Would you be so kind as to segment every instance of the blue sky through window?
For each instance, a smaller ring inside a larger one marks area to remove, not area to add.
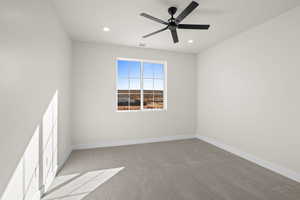
[[[141,86],[141,62],[137,61],[119,60],[118,61],[118,89],[121,90],[139,90]],[[144,69],[143,70],[143,74],[144,82],[143,80],[144,90],[163,90],[164,88],[164,65],[155,63],[144,62],[143,65]]]

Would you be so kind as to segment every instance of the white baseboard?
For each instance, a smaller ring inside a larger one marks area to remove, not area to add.
[[[211,144],[220,148],[236,155],[250,161],[254,163],[284,176],[300,183],[300,174],[291,170],[271,162],[258,158],[257,157],[239,150],[233,147],[220,142],[212,138],[207,137],[205,136],[201,136],[197,135],[196,137],[199,139]]]
[[[186,139],[190,139],[195,138],[195,137],[194,133],[193,135],[181,135],[167,136],[156,138],[147,138],[139,139],[125,140],[109,141],[105,141],[93,144],[81,144],[75,145],[73,146],[73,150],[88,149],[99,148],[106,147],[121,146],[137,144],[149,143],[160,142],[169,141]]]

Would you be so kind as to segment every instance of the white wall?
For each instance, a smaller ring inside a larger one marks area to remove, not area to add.
[[[300,94],[299,90],[300,82],[300,25],[300,8],[298,7],[286,13],[220,44],[199,54],[198,59],[197,77],[198,95],[198,111],[197,130],[198,134],[213,138],[219,141],[265,160],[272,162],[296,172],[300,173],[300,125]]]
[[[58,90],[59,108],[59,163],[62,163],[70,150],[69,119],[69,83],[71,44],[66,34],[62,29],[56,16],[48,2],[44,0],[1,0],[0,3],[0,101],[0,156],[1,160],[0,171],[0,196],[12,175],[28,144],[36,128],[39,124],[56,90]]]
[[[95,144],[103,142],[111,142],[123,140],[150,138],[179,135],[190,135],[195,134],[196,102],[195,100],[196,96],[196,55],[190,54],[184,54],[162,51],[139,48],[135,48],[77,42],[73,42],[73,49],[72,92],[72,133],[74,145],[85,144]],[[117,57],[148,59],[153,60],[162,60],[167,61],[167,76],[168,108],[166,112],[116,112],[116,69],[115,62]]]

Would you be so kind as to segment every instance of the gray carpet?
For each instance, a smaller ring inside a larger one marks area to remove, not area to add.
[[[56,185],[49,192],[48,197],[58,191],[65,193],[61,196],[55,196],[47,199],[74,200],[185,200],[300,200],[300,184],[243,159],[217,148],[209,144],[197,139],[176,141],[135,145],[74,151],[59,174],[58,178],[67,177],[67,181],[57,181]],[[99,177],[97,170],[110,169],[117,168],[117,172],[105,171],[109,174],[104,182],[105,172]],[[73,184],[71,193],[70,184],[80,177],[84,179]],[[88,173],[92,171],[98,178],[90,179],[90,177],[95,175]],[[87,176],[87,179],[81,176]]]

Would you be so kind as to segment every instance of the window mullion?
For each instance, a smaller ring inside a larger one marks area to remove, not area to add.
[[[130,111],[131,110],[130,101],[131,94],[130,89],[130,66],[128,69],[128,78],[127,76],[128,80],[128,110]]]
[[[153,108],[151,109],[155,109],[154,106],[155,105],[154,102],[154,91],[155,87],[154,86],[155,82],[154,79],[155,81],[154,77],[154,73],[153,71],[152,84],[152,106]]]
[[[141,99],[140,104],[141,110],[145,109],[144,108],[143,101],[144,103],[143,95],[144,97],[144,88],[143,77],[144,63],[145,62],[141,61],[141,67],[140,74],[141,72],[140,77],[140,84],[141,88],[140,93],[141,97],[140,95],[140,101]]]

